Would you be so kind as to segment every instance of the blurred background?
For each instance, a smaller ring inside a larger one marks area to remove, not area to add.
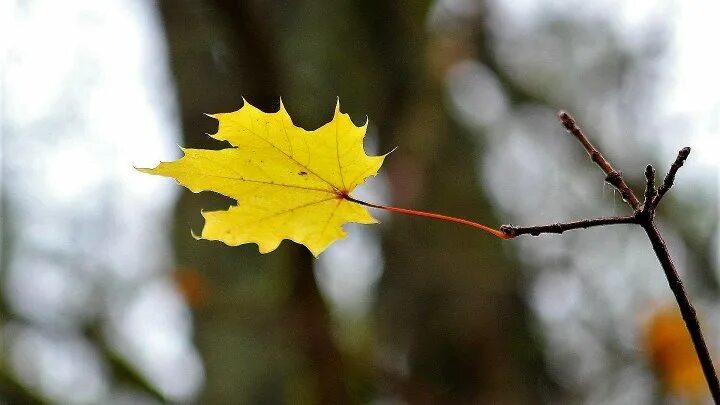
[[[177,145],[217,149],[226,147],[204,135],[215,131],[216,122],[202,114],[239,109],[242,96],[265,111],[276,111],[280,95],[297,125],[313,130],[331,118],[336,99],[358,124],[370,117],[366,150],[380,154],[397,147],[378,176],[356,193],[366,200],[466,217],[483,223],[529,225],[629,212],[627,207],[555,118],[559,108],[572,112],[598,146],[640,193],[645,165],[652,162],[662,177],[683,145],[694,149],[658,214],[660,226],[701,318],[709,345],[720,360],[720,268],[718,202],[720,155],[720,54],[713,50],[720,35],[720,5],[712,2],[597,0],[275,1],[261,0],[153,1],[129,0],[79,1],[0,0],[0,403],[132,404],[179,403],[227,404],[324,403],[586,403],[599,404],[710,403],[707,390],[662,271],[642,230],[619,226],[503,242],[471,229],[451,224],[376,212],[380,226],[347,226],[349,235],[314,260],[304,247],[287,242],[271,254],[260,256],[255,245],[231,247],[190,237],[202,227],[201,209],[225,209],[231,201],[211,193],[193,194],[170,181],[133,171],[181,156]]]

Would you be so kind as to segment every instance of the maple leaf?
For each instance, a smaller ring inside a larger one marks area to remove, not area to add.
[[[219,121],[218,132],[211,137],[229,143],[235,147],[220,150],[182,149],[184,156],[177,161],[161,163],[153,169],[138,169],[147,173],[175,178],[182,185],[194,192],[213,191],[235,199],[238,204],[223,211],[207,211],[202,213],[206,221],[200,237],[204,239],[221,241],[232,246],[256,242],[262,254],[275,250],[284,238],[306,245],[315,257],[334,241],[345,236],[342,225],[349,222],[368,224],[377,223],[364,206],[344,198],[368,177],[376,175],[386,156],[368,156],[362,147],[367,125],[355,126],[348,114],[341,113],[338,100],[332,121],[313,131],[308,131],[294,125],[281,100],[279,111],[273,113],[265,113],[246,102],[238,111],[209,115]]]
[[[350,193],[368,177],[376,175],[386,156],[368,156],[362,146],[368,122],[361,126],[354,125],[348,114],[341,113],[338,100],[332,121],[313,131],[308,131],[294,125],[281,100],[279,111],[266,114],[245,101],[243,107],[234,112],[208,115],[220,121],[217,133],[209,136],[229,143],[234,147],[220,150],[182,149],[184,156],[175,162],[163,162],[153,169],[139,168],[142,172],[174,178],[182,185],[194,192],[213,191],[235,199],[238,204],[223,211],[204,211],[205,224],[199,238],[220,241],[232,246],[256,242],[261,253],[267,253],[276,249],[284,238],[305,245],[316,257],[334,241],[346,237],[342,225],[349,222],[365,224],[377,223],[364,207],[371,207],[409,215],[421,216],[468,225],[505,239],[510,237],[504,232],[469,220],[433,213],[370,203],[353,198]]]

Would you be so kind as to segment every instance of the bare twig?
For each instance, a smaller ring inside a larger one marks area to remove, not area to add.
[[[529,234],[533,236],[539,236],[540,234],[549,233],[561,234],[566,231],[577,229],[616,224],[624,224],[637,223],[635,216],[618,216],[616,217],[603,217],[592,219],[587,219],[578,221],[538,226],[522,227],[518,227],[511,225],[503,225],[500,229],[505,233],[511,237],[515,237],[525,234]]]
[[[656,193],[655,184],[655,169],[649,165],[645,169],[646,188],[642,205],[633,192],[624,181],[621,173],[615,169],[592,144],[568,113],[561,111],[558,116],[564,126],[583,146],[591,158],[607,175],[606,181],[615,186],[634,211],[633,215],[621,217],[609,217],[546,225],[526,227],[517,227],[510,225],[503,225],[500,229],[509,239],[525,234],[536,236],[547,233],[562,233],[568,230],[616,224],[637,224],[644,229],[652,245],[654,251],[664,271],[670,287],[674,294],[697,354],[706,380],[714,402],[720,405],[720,384],[695,311],[689,300],[666,245],[654,222],[654,210],[666,192],[672,187],[677,172],[689,155],[690,148],[686,147],[681,150],[659,189]]]
[[[662,266],[671,289],[675,297],[696,351],[705,377],[714,401],[716,404],[720,404],[720,384],[708,349],[704,339],[696,312],[689,299],[669,253],[667,246],[653,221],[647,221],[641,225],[646,232],[649,238],[653,248]]]
[[[662,198],[665,194],[672,186],[674,183],[675,177],[677,172],[683,165],[690,153],[691,149],[690,147],[685,147],[679,151],[678,155],[675,161],[672,165],[668,173],[665,178],[663,183],[659,189],[657,195],[653,201],[653,206],[657,207]]]
[[[604,157],[592,144],[577,124],[574,118],[568,113],[564,111],[559,111],[558,116],[564,126],[583,146],[593,162],[595,162],[603,171],[606,175],[605,181],[614,186],[620,193],[624,200],[628,202],[635,211],[640,206],[640,202],[633,192],[625,182],[623,178],[622,173],[614,169],[610,163]]]
[[[645,173],[646,181],[646,188],[645,192],[643,205],[642,210],[643,215],[648,216],[653,216],[653,200],[657,194],[655,186],[655,169],[651,165],[647,165]]]

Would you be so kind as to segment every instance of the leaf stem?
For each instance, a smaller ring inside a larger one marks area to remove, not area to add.
[[[341,197],[347,200],[364,206],[380,209],[392,212],[415,216],[425,217],[444,221],[457,223],[473,227],[502,239],[511,239],[510,235],[500,230],[469,220],[437,213],[416,210],[404,208],[376,204],[356,199],[344,193]]]

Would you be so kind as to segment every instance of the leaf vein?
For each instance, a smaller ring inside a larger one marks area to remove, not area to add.
[[[260,223],[266,220],[274,218],[286,214],[291,213],[297,210],[304,209],[333,199],[337,197],[331,197],[320,200],[314,201],[273,213],[264,217],[262,217],[253,221],[243,223],[240,225],[247,226],[255,226]],[[239,204],[238,207],[242,207]]]
[[[343,184],[343,191],[347,191],[344,179],[341,162],[340,159],[339,147],[338,124],[338,120],[334,118],[335,126],[335,138],[336,154],[338,166],[338,169],[342,184]]]
[[[234,177],[203,173],[191,171],[183,171],[179,170],[175,173],[182,174],[187,174],[195,176],[208,177],[218,178],[223,179],[240,181],[244,182],[257,183],[267,185],[300,189],[311,191],[315,191],[327,193],[334,196],[337,194],[333,191],[319,188],[309,187],[298,185],[289,184],[258,180],[251,179],[247,179],[242,177]]]
[[[318,174],[307,166],[298,161],[292,156],[289,155],[270,141],[260,135],[250,128],[244,127],[246,126],[238,125],[253,135],[264,141],[274,149],[286,156],[289,159],[301,167],[305,169],[309,173],[313,175],[333,188],[333,190],[338,191],[338,188],[329,181]]]

